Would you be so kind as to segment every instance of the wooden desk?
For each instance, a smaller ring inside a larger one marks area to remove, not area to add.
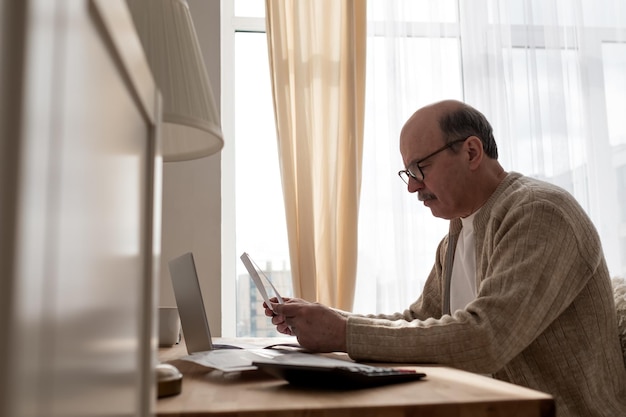
[[[275,379],[258,371],[230,374],[226,374],[178,359],[187,353],[183,344],[170,348],[161,348],[159,352],[160,361],[174,364],[184,374],[182,394],[157,400],[156,412],[158,416],[280,417],[419,417],[423,416],[434,417],[452,416],[457,417],[551,417],[555,415],[553,398],[549,395],[489,378],[443,366],[409,366],[427,374],[425,380],[354,391],[331,391],[296,388],[279,379]],[[249,343],[252,339],[236,339]],[[217,343],[229,343],[225,338]]]

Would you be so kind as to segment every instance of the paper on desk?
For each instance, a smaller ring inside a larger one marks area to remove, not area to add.
[[[269,292],[274,294],[280,304],[284,303],[282,298],[272,283],[255,264],[246,252],[239,256],[264,300],[267,306],[273,311],[268,293]]]
[[[339,358],[335,358],[318,354],[299,352],[291,352],[269,359],[257,360],[257,362],[271,362],[291,365],[302,366],[324,367],[328,368],[343,367],[371,369],[372,365],[362,364],[347,358],[343,359]]]
[[[296,336],[280,336],[278,337],[259,338],[255,337],[237,337],[233,338],[225,337],[216,337],[212,339],[214,348],[217,349],[229,348],[256,349],[277,349],[300,350],[304,349],[298,344]]]
[[[181,358],[183,360],[190,361],[206,367],[217,369],[224,372],[236,372],[252,370],[257,368],[251,364],[255,361],[264,361],[271,360],[278,356],[283,355],[283,352],[270,349],[265,349],[260,348],[256,349],[219,349],[202,352],[197,352]]]
[[[348,359],[346,360],[310,353],[295,351],[291,351],[267,349],[218,349],[213,351],[198,352],[182,358],[181,359],[193,362],[206,367],[217,369],[224,372],[238,372],[258,369],[251,364],[254,362],[270,362],[304,366],[332,367],[345,366],[370,368],[369,365],[356,363]]]

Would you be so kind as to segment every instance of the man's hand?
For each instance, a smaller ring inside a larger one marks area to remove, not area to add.
[[[272,299],[273,313],[264,302],[265,315],[272,317],[272,322],[280,333],[296,336],[300,345],[306,349],[316,352],[346,351],[346,334],[347,318],[335,311],[318,303],[313,303],[300,299],[285,299],[285,304],[279,304]]]
[[[278,332],[289,335],[296,336],[291,330],[285,321],[285,317],[281,315],[277,315],[273,310],[278,303],[277,297],[270,298],[271,305],[271,309],[264,301],[263,305],[265,309],[265,315],[268,317],[272,317],[272,324],[276,325]],[[293,298],[287,298],[283,297],[283,301],[286,303],[309,303],[301,299]]]

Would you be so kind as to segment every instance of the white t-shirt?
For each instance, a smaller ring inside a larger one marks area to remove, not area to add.
[[[467,217],[461,219],[463,226],[457,242],[452,271],[450,295],[450,311],[453,313],[457,310],[465,308],[467,304],[474,300],[477,296],[476,277],[476,269],[475,246],[473,220],[478,211]]]

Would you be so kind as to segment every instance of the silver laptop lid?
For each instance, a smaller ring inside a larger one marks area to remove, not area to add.
[[[192,253],[188,252],[176,258],[170,260],[168,264],[175,297],[179,313],[183,333],[188,353],[192,353],[212,350],[213,348],[210,330],[206,315],[196,269]]]

